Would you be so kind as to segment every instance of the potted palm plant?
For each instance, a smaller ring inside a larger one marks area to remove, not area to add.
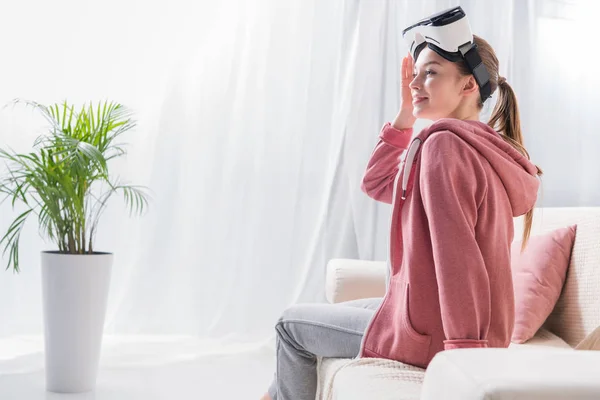
[[[41,252],[42,295],[43,299],[46,389],[53,392],[87,392],[95,388],[110,280],[113,257],[112,253],[96,251],[94,244],[99,221],[110,197],[116,193],[122,193],[131,214],[141,214],[148,205],[147,188],[122,183],[109,174],[108,161],[126,154],[123,144],[116,140],[136,125],[130,112],[122,105],[107,101],[96,105],[90,104],[77,110],[66,102],[47,106],[29,101],[15,100],[13,104],[22,103],[39,111],[49,124],[49,130],[35,141],[32,152],[18,154],[12,150],[0,149],[0,158],[5,161],[6,169],[0,181],[0,193],[20,210],[0,241],[8,260],[6,268],[19,272],[19,238],[27,220],[33,215],[37,216],[40,234],[56,246],[55,250]]]

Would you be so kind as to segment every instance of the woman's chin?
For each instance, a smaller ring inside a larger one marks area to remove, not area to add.
[[[413,106],[413,116],[418,119],[432,120],[436,120],[440,118],[439,113],[440,112],[433,112],[435,111],[428,108],[424,107]]]
[[[429,117],[427,111],[421,107],[415,106],[413,109],[413,116],[418,119],[429,119]]]

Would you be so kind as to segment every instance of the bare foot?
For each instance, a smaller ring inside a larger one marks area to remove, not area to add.
[[[263,400],[272,400],[269,394],[268,393],[264,393],[266,394],[260,399]]]

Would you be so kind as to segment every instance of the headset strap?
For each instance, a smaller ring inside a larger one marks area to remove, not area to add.
[[[459,50],[469,69],[474,76],[477,83],[478,83],[480,90],[480,94],[482,102],[485,102],[487,98],[491,97],[491,87],[489,74],[478,53],[476,44],[468,42],[460,46]]]

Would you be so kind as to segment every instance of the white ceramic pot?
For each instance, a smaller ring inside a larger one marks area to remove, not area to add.
[[[45,343],[46,389],[51,392],[70,393],[87,392],[95,389],[110,281],[113,255],[109,253],[97,253],[89,255],[73,255],[54,252],[42,252],[42,284]]]

